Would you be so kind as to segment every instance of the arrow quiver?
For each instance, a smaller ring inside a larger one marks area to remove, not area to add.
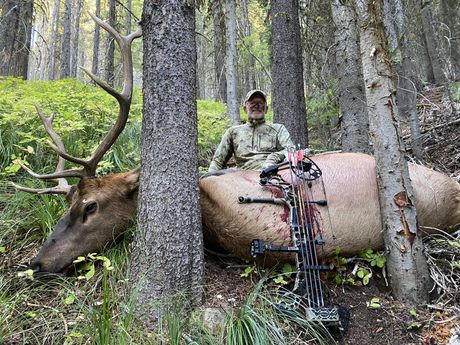
[[[325,306],[322,282],[320,278],[320,272],[330,270],[329,266],[320,264],[318,258],[318,252],[325,243],[323,238],[319,219],[318,206],[327,206],[327,200],[313,200],[312,193],[312,186],[317,183],[322,183],[321,179],[322,173],[318,166],[300,150],[296,151],[292,149],[288,153],[288,161],[281,164],[268,167],[260,173],[260,185],[277,188],[282,191],[284,198],[263,198],[239,197],[239,203],[267,203],[283,205],[289,209],[289,221],[292,243],[288,246],[282,246],[265,243],[262,239],[254,239],[251,244],[251,253],[254,257],[267,252],[285,252],[294,253],[296,258],[296,275],[293,289],[283,293],[277,306],[278,310],[287,313],[301,312],[307,320],[339,324],[339,313],[338,308]],[[289,172],[281,174],[282,171],[288,168]]]

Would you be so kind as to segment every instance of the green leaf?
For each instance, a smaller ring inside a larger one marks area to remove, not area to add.
[[[28,311],[24,314],[29,318],[34,319],[37,315],[37,313],[32,311]]]
[[[20,272],[17,273],[17,276],[20,277],[25,277],[29,279],[33,280],[33,270],[29,269],[28,270]]]
[[[369,275],[365,275],[367,276],[364,276],[362,280],[364,285],[368,285],[369,281]]]
[[[296,271],[295,267],[288,263],[285,263],[282,268],[282,273],[294,273]]]
[[[373,297],[369,302],[366,302],[367,307],[373,309],[377,309],[381,307],[380,298]]]
[[[411,308],[409,312],[411,316],[416,317],[417,315],[417,313],[416,308]]]
[[[409,330],[418,330],[423,326],[422,323],[418,322],[414,322],[410,324],[407,328]]]
[[[80,257],[76,257],[78,258],[74,260],[73,263],[79,263],[85,261],[85,257],[81,256],[78,256]]]
[[[33,147],[32,147],[28,145],[27,148],[27,152],[31,154],[35,153],[34,152],[34,151]]]
[[[68,295],[65,299],[64,302],[67,305],[73,304],[75,300],[75,295],[73,294]]]
[[[6,247],[2,246],[0,246],[0,254],[2,254],[6,253]]]
[[[245,278],[247,277],[254,271],[255,267],[256,266],[252,266],[245,268],[245,269],[241,275],[241,277],[245,277]]]
[[[93,277],[95,273],[95,268],[93,263],[90,267],[90,269],[85,275],[86,280],[90,280]]]
[[[284,285],[288,284],[288,283],[284,278],[283,276],[279,276],[273,279],[274,283],[280,285]]]

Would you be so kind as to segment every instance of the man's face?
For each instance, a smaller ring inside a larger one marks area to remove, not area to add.
[[[255,96],[245,103],[245,107],[244,108],[247,114],[249,119],[263,119],[268,107],[267,106],[264,98],[258,95],[255,95]]]

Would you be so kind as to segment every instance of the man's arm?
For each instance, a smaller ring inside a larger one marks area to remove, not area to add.
[[[233,146],[231,134],[231,127],[225,133],[214,155],[209,167],[208,172],[214,172],[225,168],[228,161],[231,157],[233,153]]]
[[[263,170],[268,167],[282,162],[285,158],[287,153],[287,149],[291,147],[295,147],[290,137],[290,135],[284,125],[281,125],[277,134],[277,146],[280,150],[276,152],[271,153],[267,158],[262,167]]]

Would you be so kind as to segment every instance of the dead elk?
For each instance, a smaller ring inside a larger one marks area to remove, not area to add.
[[[313,200],[327,199],[327,206],[317,206],[320,216],[321,226],[325,241],[324,250],[319,253],[328,256],[333,254],[337,245],[343,254],[350,254],[366,248],[379,249],[383,247],[383,243],[374,158],[367,155],[355,153],[331,153],[311,157],[323,171],[324,191],[321,183],[313,183],[312,188]],[[205,240],[219,246],[241,258],[248,258],[250,254],[250,244],[253,239],[260,239],[276,245],[289,245],[291,237],[284,206],[269,204],[238,204],[238,197],[273,198],[273,190],[259,185],[259,173],[254,171],[234,171],[228,170],[227,173],[206,177],[200,181],[202,218]],[[446,175],[419,165],[409,164],[410,175],[413,186],[419,226],[424,232],[432,232],[435,228],[451,231],[460,225],[460,185]],[[272,259],[289,260],[287,255],[274,254],[265,258],[270,263]]]

